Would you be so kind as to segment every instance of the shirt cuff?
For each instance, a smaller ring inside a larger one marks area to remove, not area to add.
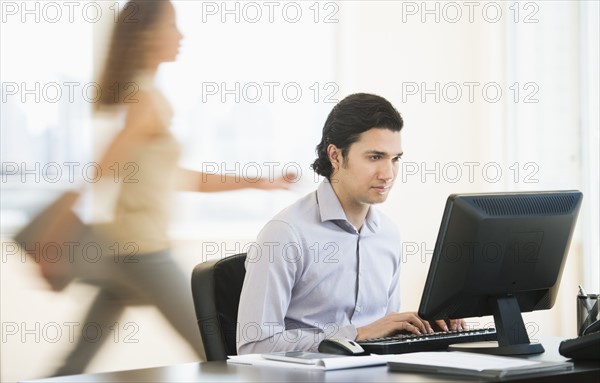
[[[355,326],[353,325],[348,325],[340,328],[336,333],[335,337],[341,337],[353,340],[355,340],[357,336],[357,330]]]

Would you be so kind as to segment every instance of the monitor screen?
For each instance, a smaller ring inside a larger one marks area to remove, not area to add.
[[[453,194],[448,197],[419,309],[419,315],[427,320],[464,318],[489,315],[494,315],[499,348],[487,352],[506,355],[540,353],[544,351],[540,344],[531,345],[520,313],[551,308],[554,304],[583,194],[578,191],[551,191],[547,192],[525,192],[470,194]]]

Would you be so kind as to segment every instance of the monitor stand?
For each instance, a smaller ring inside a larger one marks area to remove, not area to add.
[[[493,313],[498,341],[498,347],[469,347],[465,344],[466,347],[456,347],[450,346],[448,350],[483,353],[495,355],[528,355],[546,352],[540,343],[532,344],[528,336],[517,300],[515,296],[506,296],[504,297],[495,297],[490,299],[490,303]]]

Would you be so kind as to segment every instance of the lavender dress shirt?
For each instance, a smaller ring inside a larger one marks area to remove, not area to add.
[[[330,183],[326,179],[317,189],[282,211],[267,223],[247,252],[246,273],[241,295],[238,315],[237,346],[239,354],[297,350],[316,351],[319,343],[326,338],[337,337],[356,338],[357,328],[371,323],[400,308],[399,278],[401,259],[401,245],[399,231],[393,222],[371,206],[360,232],[347,220],[341,205]]]

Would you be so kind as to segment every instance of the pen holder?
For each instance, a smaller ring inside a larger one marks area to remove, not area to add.
[[[585,295],[577,295],[577,326],[578,336],[581,336],[586,328],[596,321],[600,319],[599,310],[599,294],[589,294]]]

